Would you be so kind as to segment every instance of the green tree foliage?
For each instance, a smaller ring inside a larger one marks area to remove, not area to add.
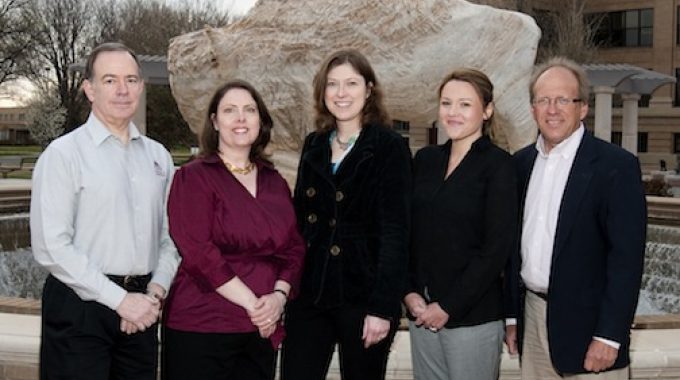
[[[196,136],[182,117],[171,93],[169,86],[147,86],[147,135],[163,144],[168,148],[197,146],[198,142]]]

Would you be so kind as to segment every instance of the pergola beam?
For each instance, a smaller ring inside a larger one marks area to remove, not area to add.
[[[675,83],[675,78],[667,75],[627,64],[590,64],[584,65],[595,96],[595,119],[594,132],[597,137],[607,141],[611,141],[611,133],[612,97],[614,93],[621,94],[624,105],[622,125],[622,146],[633,154],[637,154],[638,108],[638,101],[642,95],[650,95],[658,88],[666,84]]]

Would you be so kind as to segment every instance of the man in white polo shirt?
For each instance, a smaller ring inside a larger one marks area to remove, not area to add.
[[[131,121],[137,109],[144,85],[138,60],[130,49],[119,43],[105,43],[95,48],[87,61],[83,90],[93,106],[86,124],[52,142],[41,155],[34,169],[30,219],[32,248],[35,259],[49,271],[42,297],[42,331],[40,357],[40,379],[138,379],[155,380],[157,364],[157,324],[161,302],[175,274],[179,257],[167,231],[166,196],[174,171],[173,162],[167,150],[158,143],[142,135]]]

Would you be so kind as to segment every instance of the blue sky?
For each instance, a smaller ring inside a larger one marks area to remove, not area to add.
[[[246,13],[254,4],[257,0],[227,0],[219,1],[221,0],[216,0],[218,3],[227,4],[227,8],[233,12],[238,15],[242,15]]]

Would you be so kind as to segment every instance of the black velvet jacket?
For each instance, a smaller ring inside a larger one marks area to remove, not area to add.
[[[327,309],[345,305],[365,307],[368,314],[390,319],[398,318],[405,277],[407,273],[411,180],[411,156],[407,145],[400,135],[384,127],[376,125],[365,125],[353,148],[341,163],[335,175],[331,171],[330,161],[331,153],[328,132],[313,132],[306,138],[299,167],[294,197],[294,201],[300,229],[308,245],[299,298],[310,301],[319,308]]]
[[[450,315],[446,328],[476,325],[503,318],[502,286],[501,275],[507,259],[515,247],[517,236],[517,217],[518,211],[516,175],[511,157],[508,153],[497,147],[486,137],[480,137],[472,146],[457,168],[445,179],[452,145],[451,140],[442,145],[425,147],[417,153],[414,162],[414,188],[410,275],[412,292],[416,292],[431,302],[438,302],[441,308]]]

